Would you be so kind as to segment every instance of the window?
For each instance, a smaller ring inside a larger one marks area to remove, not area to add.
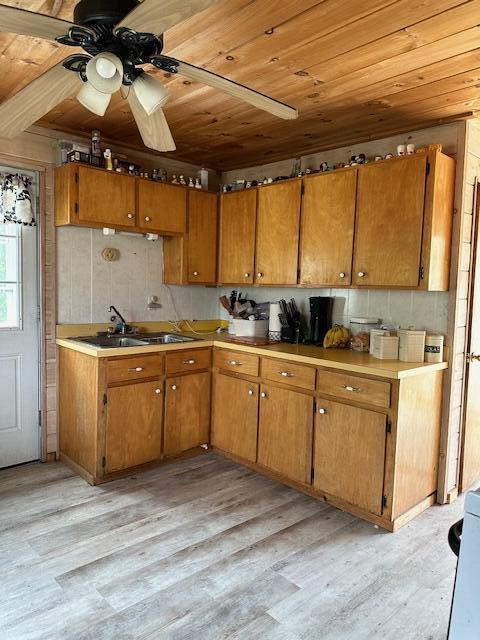
[[[21,257],[21,249],[22,225],[12,223],[0,224],[0,329],[20,329],[22,326],[22,306]]]

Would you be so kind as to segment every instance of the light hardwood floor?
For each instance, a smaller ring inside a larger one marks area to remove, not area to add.
[[[445,639],[456,560],[447,544],[447,530],[462,514],[462,499],[452,505],[432,508],[393,535],[213,454],[206,454],[97,487],[90,486],[60,463],[45,465],[36,464],[0,471],[0,639],[5,640],[74,640],[187,639],[286,640],[313,639],[438,640]]]

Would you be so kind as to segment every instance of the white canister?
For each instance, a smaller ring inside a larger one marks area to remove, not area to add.
[[[411,328],[409,329],[401,329],[397,332],[399,339],[399,360],[407,362],[424,362],[425,338],[426,334],[426,330],[416,330]]]
[[[373,355],[374,345],[375,336],[378,335],[384,335],[388,336],[390,335],[390,331],[385,329],[371,329],[370,332],[370,343],[369,352],[372,356]]]
[[[425,341],[425,362],[434,363],[439,363],[443,362],[443,358],[444,336],[440,334],[427,334]]]
[[[381,335],[376,334],[373,339],[373,357],[386,360],[398,360],[399,343],[399,336]]]
[[[279,317],[280,311],[280,305],[277,301],[276,303],[270,303],[269,313],[269,317],[268,336],[270,340],[275,341],[281,341],[281,323]]]

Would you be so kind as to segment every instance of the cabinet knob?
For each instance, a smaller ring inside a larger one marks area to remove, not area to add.
[[[144,370],[144,368],[142,367],[136,367],[132,368],[128,368],[128,371],[131,372],[140,372]]]
[[[174,385],[171,385],[171,389],[175,391],[177,389],[177,385],[176,384],[172,384]]]
[[[366,273],[365,275],[365,272],[361,271],[359,271],[357,275],[359,275],[357,276],[361,278],[365,277]]]
[[[257,272],[257,277],[259,278],[261,278],[265,275],[261,272]]]
[[[340,278],[342,279],[346,277],[346,276],[345,272],[340,272],[339,275]]]
[[[198,276],[199,274],[199,272],[197,271],[193,271],[192,274],[194,276]]]
[[[184,360],[183,363],[185,365],[191,365],[195,364],[196,361],[194,359],[190,359],[188,360]]]
[[[245,272],[244,275],[245,278],[249,278],[251,274],[249,272]]]
[[[261,397],[263,398],[267,398],[267,394],[265,392],[261,392]]]
[[[319,408],[318,411],[319,414],[323,414],[322,415],[327,413],[327,410],[324,408]]]
[[[156,390],[155,388],[155,394],[159,395],[160,393],[161,395],[161,389],[157,388]]]
[[[148,216],[144,218],[145,222],[149,223],[151,220],[152,219]]]
[[[358,387],[354,387],[350,385],[343,385],[343,387],[346,391],[353,392],[360,392],[361,390],[362,389]]]
[[[132,213],[128,213],[127,216],[128,219],[132,219],[134,218],[134,214]]]
[[[248,394],[249,396],[253,396],[254,395],[254,391],[250,389],[249,391],[248,389]]]

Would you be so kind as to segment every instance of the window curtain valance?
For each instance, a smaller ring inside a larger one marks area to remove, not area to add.
[[[0,223],[16,223],[31,226],[36,226],[36,221],[34,215],[34,210],[32,204],[32,197],[30,189],[32,182],[29,177],[21,174],[15,174],[0,172]]]

